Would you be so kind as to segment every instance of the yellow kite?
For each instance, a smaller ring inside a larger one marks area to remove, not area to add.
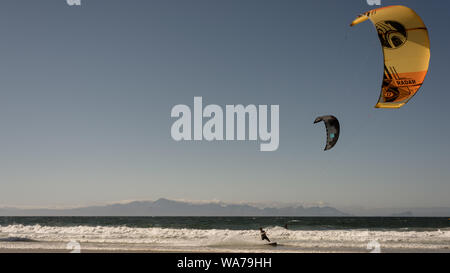
[[[430,43],[427,28],[419,16],[411,9],[404,6],[396,5],[375,9],[361,15],[351,23],[351,27],[370,19],[375,26],[383,49],[384,59],[384,74],[381,93],[376,108],[401,108],[415,95],[422,85],[428,71],[430,56]]]

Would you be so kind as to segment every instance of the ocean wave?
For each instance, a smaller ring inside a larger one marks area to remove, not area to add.
[[[263,247],[265,243],[261,239],[258,230],[199,229],[146,228],[136,228],[121,226],[77,226],[63,227],[32,225],[9,225],[0,227],[0,237],[10,238],[4,241],[0,240],[0,247],[5,247],[2,243],[20,242],[24,243],[37,241],[47,243],[60,243],[62,248],[66,242],[74,241],[95,247],[108,245],[112,248],[126,249],[140,247],[144,249],[174,248],[178,247],[190,249],[198,249],[217,248],[223,250],[231,249],[242,250]],[[331,249],[353,248],[364,249],[368,242],[375,240],[385,247],[396,249],[414,248],[419,249],[444,249],[450,245],[450,230],[446,229],[431,231],[374,231],[358,229],[352,230],[288,230],[277,226],[266,228],[268,236],[282,245],[287,252],[302,249],[333,248]],[[23,247],[30,247],[30,245],[23,245]]]
[[[24,237],[6,237],[4,238],[0,238],[0,242],[38,242],[35,240]]]

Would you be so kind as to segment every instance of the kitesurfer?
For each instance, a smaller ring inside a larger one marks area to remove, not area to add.
[[[266,232],[261,228],[260,227],[261,240],[268,240],[266,241],[271,242],[269,238],[267,236]]]

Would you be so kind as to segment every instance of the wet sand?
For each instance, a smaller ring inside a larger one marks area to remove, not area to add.
[[[91,250],[87,249],[80,252],[83,253],[118,253],[116,254],[125,253],[241,253],[243,252],[236,251],[232,252],[228,251],[222,251],[218,250],[214,251],[186,251],[180,250],[175,251],[147,250],[111,250],[107,249],[101,250]],[[63,249],[29,249],[7,248],[0,248],[0,254],[5,253],[65,253],[72,254],[69,250]],[[383,249],[380,253],[450,253],[450,248],[444,248],[442,249]],[[370,254],[370,251],[364,251],[360,249],[315,249],[304,249],[304,251],[294,252],[299,254],[306,253],[366,253]],[[244,253],[284,253],[275,251],[271,252],[260,252],[256,251],[252,252],[245,251]],[[291,252],[285,252],[288,253],[293,253]]]

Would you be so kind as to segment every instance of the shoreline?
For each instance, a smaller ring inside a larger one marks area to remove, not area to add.
[[[91,249],[81,250],[80,253],[71,253],[70,250],[64,249],[37,249],[15,248],[0,248],[0,254],[59,254],[63,253],[72,254],[103,254],[145,254],[143,253],[152,254],[193,254],[191,253],[200,254],[239,254],[243,253],[258,254],[273,254],[277,255],[290,254],[299,254],[318,253],[322,254],[331,253],[335,254],[358,253],[363,253],[372,254],[369,250],[357,248],[359,249],[315,249],[316,250],[308,249],[282,252],[274,250],[275,251],[237,251],[231,251],[228,248],[227,251],[213,250],[208,251],[178,250],[154,250],[150,249],[146,250],[122,250],[100,249]],[[443,253],[450,254],[450,248],[434,249],[391,249],[387,248],[381,250],[380,254],[387,253]]]

